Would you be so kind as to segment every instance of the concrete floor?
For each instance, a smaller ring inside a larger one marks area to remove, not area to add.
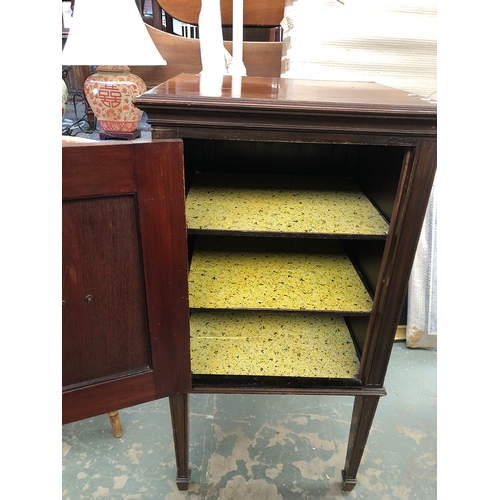
[[[120,410],[124,435],[114,439],[107,414],[62,426],[62,500],[106,498],[120,500],[209,500],[295,500],[304,499],[431,500],[437,498],[436,351],[409,350],[403,342],[396,342],[385,383],[388,396],[381,399],[358,474],[358,484],[350,494],[341,491],[341,473],[344,463],[353,401],[352,397],[239,395],[190,395],[190,450],[191,484],[187,492],[179,492],[175,484],[175,460],[168,403],[167,399]]]

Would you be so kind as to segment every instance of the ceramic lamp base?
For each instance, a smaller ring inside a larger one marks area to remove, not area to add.
[[[142,117],[143,112],[133,105],[133,99],[146,91],[146,85],[140,77],[132,74],[127,66],[98,66],[96,73],[91,75],[84,84],[85,94],[91,108],[103,129],[102,138],[112,138],[135,139],[141,133],[137,129]]]

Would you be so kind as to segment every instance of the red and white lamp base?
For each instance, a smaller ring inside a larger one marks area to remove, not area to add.
[[[93,111],[103,130],[99,135],[100,139],[125,139],[132,140],[140,137],[141,133],[138,128],[143,112],[133,105],[133,99],[147,90],[144,81],[139,77],[131,73],[129,66],[108,66],[102,65],[97,67],[97,72],[89,76],[84,85],[85,95]]]

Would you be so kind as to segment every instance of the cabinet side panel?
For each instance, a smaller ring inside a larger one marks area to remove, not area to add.
[[[62,216],[63,236],[63,330],[63,387],[78,384],[90,383],[94,380],[125,374],[132,374],[149,368],[148,332],[135,200],[134,195],[83,199],[63,202]]]
[[[420,139],[416,148],[407,152],[394,206],[389,234],[384,254],[366,341],[368,347],[363,354],[360,371],[360,377],[366,387],[380,387],[383,383],[396,331],[404,304],[410,274],[435,174],[437,161],[437,145],[435,140]]]
[[[357,183],[364,192],[389,222],[390,221],[393,211],[396,194],[405,156],[406,148],[402,147],[376,146],[364,146],[355,149],[356,159],[355,165],[352,169],[352,174]]]

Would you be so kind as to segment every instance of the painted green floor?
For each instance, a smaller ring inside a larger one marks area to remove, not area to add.
[[[175,462],[168,399],[120,410],[124,433],[121,438],[114,438],[106,414],[62,427],[62,499],[171,500],[239,500],[317,500],[326,499],[407,500],[431,500],[437,498],[436,431],[436,351],[412,350],[400,342],[395,344],[385,384],[389,396],[381,399],[358,474],[358,484],[351,493],[341,492],[341,471],[344,464],[353,398],[321,396],[190,395],[190,466],[192,470],[191,486],[187,492],[178,492],[175,483]]]

